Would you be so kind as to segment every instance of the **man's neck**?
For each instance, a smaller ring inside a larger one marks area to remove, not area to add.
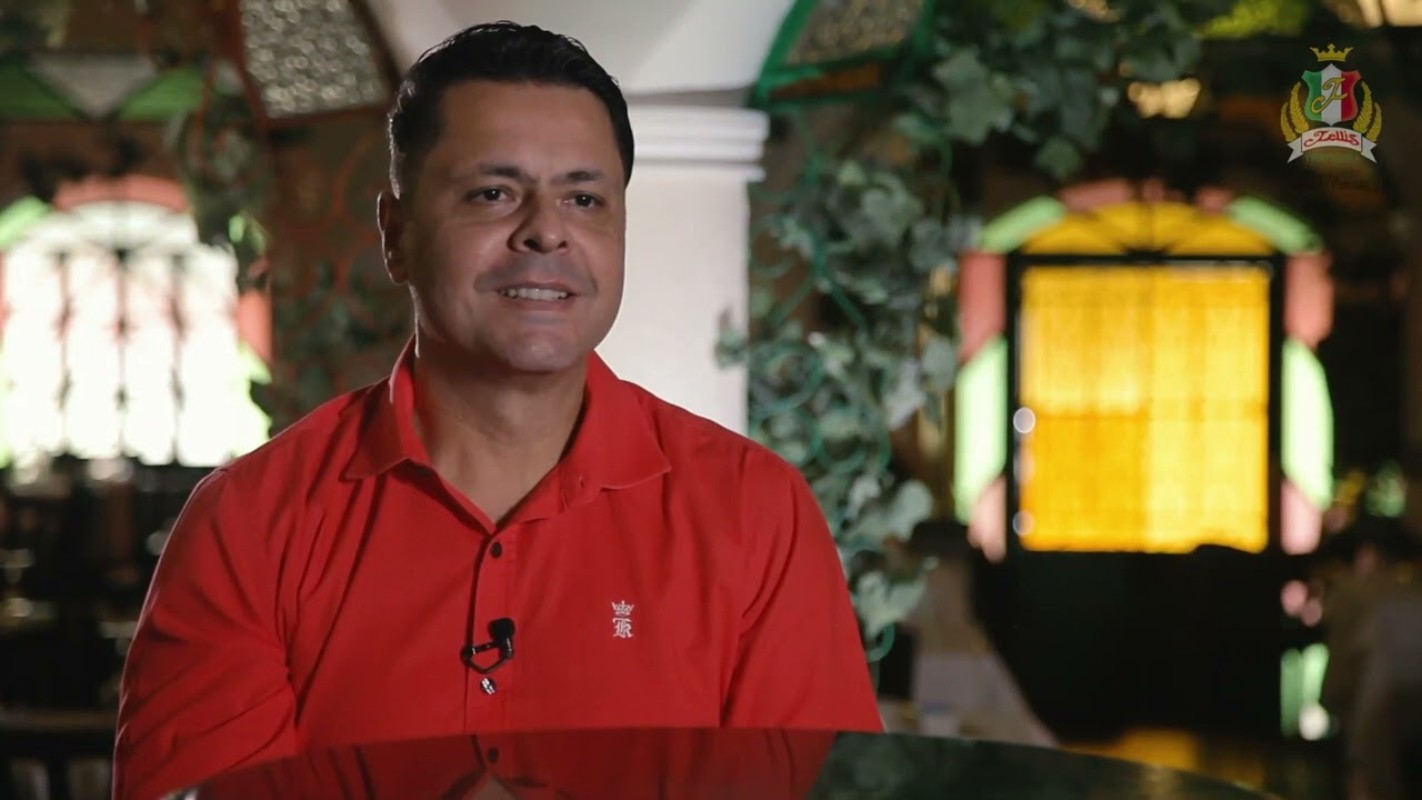
[[[416,424],[434,467],[444,478],[467,495],[497,523],[558,463],[574,434],[582,408],[586,382],[586,362],[562,373],[534,375],[472,367],[467,357],[419,341],[414,367]]]

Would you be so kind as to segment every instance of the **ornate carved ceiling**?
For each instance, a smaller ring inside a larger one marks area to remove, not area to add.
[[[565,0],[367,0],[400,67],[408,65],[419,53],[466,25],[505,19],[540,25],[579,38],[622,84],[627,93],[636,95],[735,90],[745,89],[755,82],[776,32],[791,4],[790,0],[623,0],[595,2],[569,2]]]

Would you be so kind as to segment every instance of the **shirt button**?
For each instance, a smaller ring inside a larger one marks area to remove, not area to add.
[[[489,749],[487,755],[487,759],[490,764],[497,764],[500,757],[500,753],[499,748],[495,747]]]
[[[501,558],[503,551],[502,543],[495,542],[492,546],[490,552],[493,558]]]

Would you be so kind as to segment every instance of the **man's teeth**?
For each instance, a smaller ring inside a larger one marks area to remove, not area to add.
[[[569,293],[557,290],[542,288],[513,288],[502,290],[500,294],[513,299],[540,300],[545,301],[560,300],[568,297]]]

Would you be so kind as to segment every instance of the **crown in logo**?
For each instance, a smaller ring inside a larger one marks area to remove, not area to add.
[[[1312,47],[1309,48],[1315,55],[1320,62],[1331,61],[1339,62],[1345,61],[1348,55],[1354,48],[1350,46],[1340,51],[1336,48],[1334,44],[1330,43],[1326,49],[1322,50]]]
[[[630,617],[633,610],[634,606],[624,601],[611,603],[615,617]]]

